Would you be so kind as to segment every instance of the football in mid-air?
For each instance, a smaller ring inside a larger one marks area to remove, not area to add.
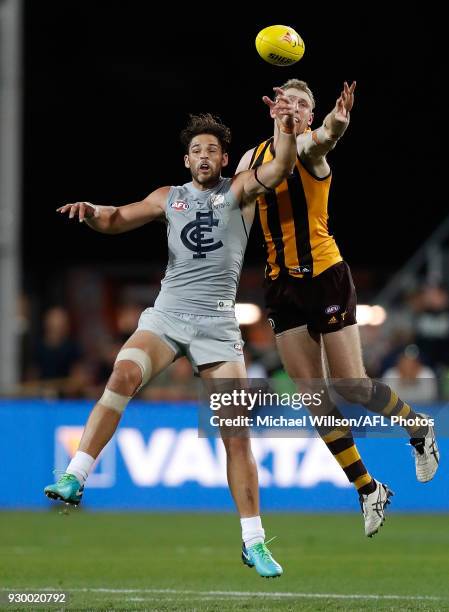
[[[303,56],[305,50],[305,46],[303,40],[295,30],[289,26],[277,25],[272,25],[261,30],[256,37],[256,47],[257,51],[262,58],[269,63],[278,66],[289,66],[300,60]]]

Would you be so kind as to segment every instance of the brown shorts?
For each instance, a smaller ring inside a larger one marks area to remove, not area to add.
[[[336,331],[356,323],[356,293],[349,266],[343,261],[332,266],[314,278],[295,278],[291,276],[279,277],[275,280],[266,280],[265,302],[268,313],[268,319],[276,334],[295,328],[306,325],[309,331],[313,333],[324,334]]]

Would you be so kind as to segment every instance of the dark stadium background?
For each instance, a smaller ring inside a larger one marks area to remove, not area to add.
[[[270,135],[272,126],[260,97],[288,78],[298,77],[308,81],[317,98],[316,127],[332,107],[344,80],[357,80],[356,100],[350,129],[330,159],[334,174],[330,208],[333,228],[344,255],[354,268],[384,269],[386,275],[405,262],[446,214],[444,183],[447,159],[447,138],[444,34],[437,15],[410,9],[394,15],[394,7],[380,4],[315,7],[296,3],[284,11],[225,3],[191,3],[177,8],[149,2],[47,0],[25,3],[24,194],[23,234],[25,279],[29,283],[44,270],[68,264],[123,261],[166,262],[165,235],[160,225],[147,226],[126,236],[104,237],[59,218],[54,211],[62,203],[79,200],[119,204],[138,200],[160,185],[186,182],[190,178],[183,165],[178,135],[190,112],[216,112],[234,130],[229,173],[234,170],[242,153]],[[272,67],[261,60],[253,47],[258,30],[275,22],[294,26],[306,42],[305,56],[296,66],[285,68]],[[254,233],[245,262],[255,264],[264,258],[259,236]]]

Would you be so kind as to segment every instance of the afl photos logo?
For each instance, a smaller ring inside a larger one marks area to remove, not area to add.
[[[223,245],[221,240],[214,242],[214,238],[207,238],[206,235],[211,233],[214,227],[218,226],[218,220],[213,217],[213,211],[205,213],[199,212],[196,213],[196,219],[185,225],[181,232],[181,239],[185,247],[194,252],[193,258],[206,258],[206,253],[220,249]]]

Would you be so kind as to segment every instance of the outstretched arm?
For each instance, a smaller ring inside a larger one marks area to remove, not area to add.
[[[259,167],[255,170],[249,170],[242,172],[235,176],[233,186],[237,189],[242,188],[242,198],[246,204],[254,202],[258,195],[280,184],[291,172],[295,164],[297,151],[296,146],[296,139],[294,133],[294,119],[295,107],[280,88],[274,88],[277,95],[276,103],[264,95],[263,100],[270,108],[275,117],[279,130],[279,137],[276,149],[276,157],[271,161]]]
[[[56,210],[61,213],[69,213],[69,218],[78,218],[80,222],[84,221],[93,229],[101,233],[114,234],[126,232],[139,227],[147,223],[165,217],[165,206],[170,187],[167,186],[157,189],[141,201],[119,207],[113,206],[105,206],[97,205],[87,202],[79,202],[71,204],[66,204]]]
[[[337,142],[345,132],[349,124],[350,116],[350,112],[354,103],[354,92],[356,85],[355,80],[350,86],[345,82],[342,92],[337,100],[334,108],[325,118],[322,126],[312,132],[308,132],[298,138],[298,154],[314,160],[322,159],[328,152],[334,148]]]

